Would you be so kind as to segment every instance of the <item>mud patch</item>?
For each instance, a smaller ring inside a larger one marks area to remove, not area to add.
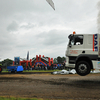
[[[35,74],[36,75],[29,74],[31,75],[24,75],[16,74],[12,75],[14,74],[10,75],[1,75],[0,78],[0,96],[9,96],[31,98],[37,97],[36,98],[50,99],[54,100],[55,99],[67,100],[71,99],[78,100],[96,100],[100,98],[100,74],[92,74],[88,76],[84,77],[81,77],[77,75],[44,75],[46,74],[41,75]]]

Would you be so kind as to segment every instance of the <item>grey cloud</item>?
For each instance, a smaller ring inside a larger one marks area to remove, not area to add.
[[[7,28],[8,31],[17,31],[19,26],[18,26],[17,22],[13,21],[11,22],[13,23],[9,24],[9,26]]]
[[[3,16],[7,15],[5,16],[12,16],[10,15],[18,13],[33,12],[38,12],[39,10],[39,13],[42,9],[42,12],[47,12],[47,8],[46,10],[44,6],[47,5],[46,0],[43,0],[41,3],[41,0],[1,0],[0,3],[0,15],[5,15]]]
[[[36,25],[32,23],[27,23],[29,24],[20,26],[20,28],[30,29],[35,27]]]
[[[51,31],[47,33],[47,32],[42,33],[38,35],[37,36],[38,40],[42,42],[44,45],[49,45],[47,46],[54,45],[61,45],[61,44],[66,42],[68,37],[67,33],[66,32],[62,30],[62,31],[55,30],[51,30]]]
[[[16,55],[24,56],[27,50],[31,51],[31,55],[32,57],[36,55],[37,54],[41,54],[48,55],[48,53],[50,57],[55,57],[59,55],[62,56],[64,55],[66,47],[68,40],[68,35],[74,31],[78,34],[79,33],[96,33],[97,31],[97,16],[98,12],[97,7],[96,5],[99,0],[53,0],[56,8],[55,12],[51,7],[50,7],[46,1],[47,0],[0,0],[0,43],[2,58],[9,57],[13,57]]]
[[[98,26],[97,24],[99,35],[100,33],[100,0],[97,5],[98,9],[98,17],[97,22]]]

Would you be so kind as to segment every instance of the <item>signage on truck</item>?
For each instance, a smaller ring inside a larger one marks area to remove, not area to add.
[[[100,61],[98,61],[97,64],[97,69],[100,69]]]
[[[78,50],[70,50],[70,54],[78,54]]]
[[[99,35],[95,34],[93,36],[93,51],[98,51],[98,36]]]

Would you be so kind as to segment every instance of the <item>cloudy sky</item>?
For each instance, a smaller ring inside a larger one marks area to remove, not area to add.
[[[74,30],[78,34],[83,33],[81,34],[90,33],[88,34],[98,33],[98,25],[99,27],[98,21],[100,22],[98,15],[100,15],[99,8],[100,10],[100,6],[97,6],[100,4],[100,0],[53,0],[55,7],[56,10],[54,11],[45,0],[0,0],[0,56],[1,60],[4,59],[9,58],[13,60],[15,56],[20,56],[21,58],[25,58],[28,50],[30,54],[30,58],[34,57],[37,55],[44,55],[49,57],[54,58],[58,56],[65,56],[65,53],[68,41],[68,35],[72,33]]]

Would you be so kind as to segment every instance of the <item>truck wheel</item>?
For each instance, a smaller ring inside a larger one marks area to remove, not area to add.
[[[84,76],[90,73],[90,69],[91,71],[89,63],[85,61],[81,61],[77,63],[75,68],[77,73],[78,74],[82,76]]]

